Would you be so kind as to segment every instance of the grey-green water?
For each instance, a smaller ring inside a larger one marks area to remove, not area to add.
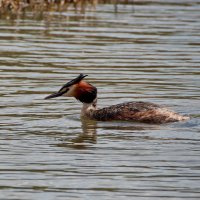
[[[20,18],[11,20],[5,18],[0,20],[0,174],[0,200],[10,199],[31,200],[35,199],[56,200],[98,199],[113,200],[133,199],[142,200],[169,199],[200,199],[200,193],[200,48],[200,3],[196,0],[189,1],[153,1],[147,4],[127,5],[119,5],[119,12],[115,13],[112,5],[98,5],[96,11],[89,11],[84,14],[77,13],[73,11],[40,15],[35,16],[31,12]],[[88,74],[87,80],[98,88],[98,95],[99,107],[134,100],[149,101],[165,105],[183,114],[191,115],[191,120],[185,122],[162,125],[150,125],[131,122],[98,122],[82,121],[79,116],[81,104],[74,99],[61,98],[53,100],[42,100],[45,96],[57,90],[67,81],[77,76],[80,73]]]

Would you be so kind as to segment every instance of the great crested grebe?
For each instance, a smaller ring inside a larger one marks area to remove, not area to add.
[[[97,109],[97,88],[83,80],[87,75],[81,74],[78,77],[70,81],[64,85],[59,91],[52,94],[46,97],[45,99],[55,98],[56,97],[63,96],[70,97],[74,97],[83,103],[83,105],[81,113],[82,115],[94,120],[106,121],[113,120],[120,120],[133,121],[149,123],[164,123],[180,121],[185,120],[190,118],[186,116],[182,116],[159,105],[153,103],[145,102],[130,102],[114,105],[100,109]]]

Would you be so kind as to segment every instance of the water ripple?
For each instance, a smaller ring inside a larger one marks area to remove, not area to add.
[[[199,9],[200,5],[197,0],[187,1],[153,1],[123,5],[118,5],[118,13],[114,12],[113,5],[99,5],[96,10],[81,14],[72,11],[60,13],[52,12],[37,18],[33,18],[33,13],[28,12],[26,18],[19,18],[14,20],[2,19],[0,23],[0,99],[1,116],[0,128],[1,132],[0,139],[1,148],[0,157],[0,199],[7,199],[94,199],[104,199],[108,200],[119,199],[198,199],[200,195],[200,181],[199,143],[200,118],[199,95],[200,89],[199,74]],[[49,101],[42,100],[46,95],[57,90],[67,81],[76,76],[80,73],[85,73],[89,75],[87,80],[98,87],[99,107],[127,101],[137,100],[150,101],[165,105],[183,114],[188,114],[193,118],[187,122],[162,125],[150,125],[126,122],[93,122],[81,120],[79,115],[81,107],[80,103],[73,99],[66,99],[62,98]]]

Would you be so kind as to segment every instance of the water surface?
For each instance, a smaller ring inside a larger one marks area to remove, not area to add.
[[[36,14],[27,12],[25,17],[15,19],[1,18],[0,23],[0,129],[0,143],[1,147],[0,156],[0,199],[60,199],[94,199],[119,200],[126,199],[152,200],[159,199],[200,199],[200,193],[200,113],[199,99],[200,89],[199,45],[200,27],[200,5],[197,0],[172,2],[168,1],[153,1],[148,3],[119,5],[117,14],[112,4],[97,5],[96,11],[88,10],[85,14],[73,11]],[[57,90],[67,81],[75,77],[80,73],[88,74],[87,80],[98,88],[98,102],[99,107],[128,101],[137,100],[149,101],[165,105],[182,114],[191,115],[191,120],[185,122],[162,125],[152,125],[129,122],[99,122],[87,121],[80,118],[81,104],[74,99],[66,98],[43,100],[45,96]]]

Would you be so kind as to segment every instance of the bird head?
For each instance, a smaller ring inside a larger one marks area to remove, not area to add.
[[[83,103],[91,103],[96,99],[97,95],[97,88],[83,80],[87,75],[81,74],[79,76],[63,85],[58,91],[46,97],[45,98],[45,99],[49,99],[54,98],[61,96],[71,97],[75,97],[75,98]]]

